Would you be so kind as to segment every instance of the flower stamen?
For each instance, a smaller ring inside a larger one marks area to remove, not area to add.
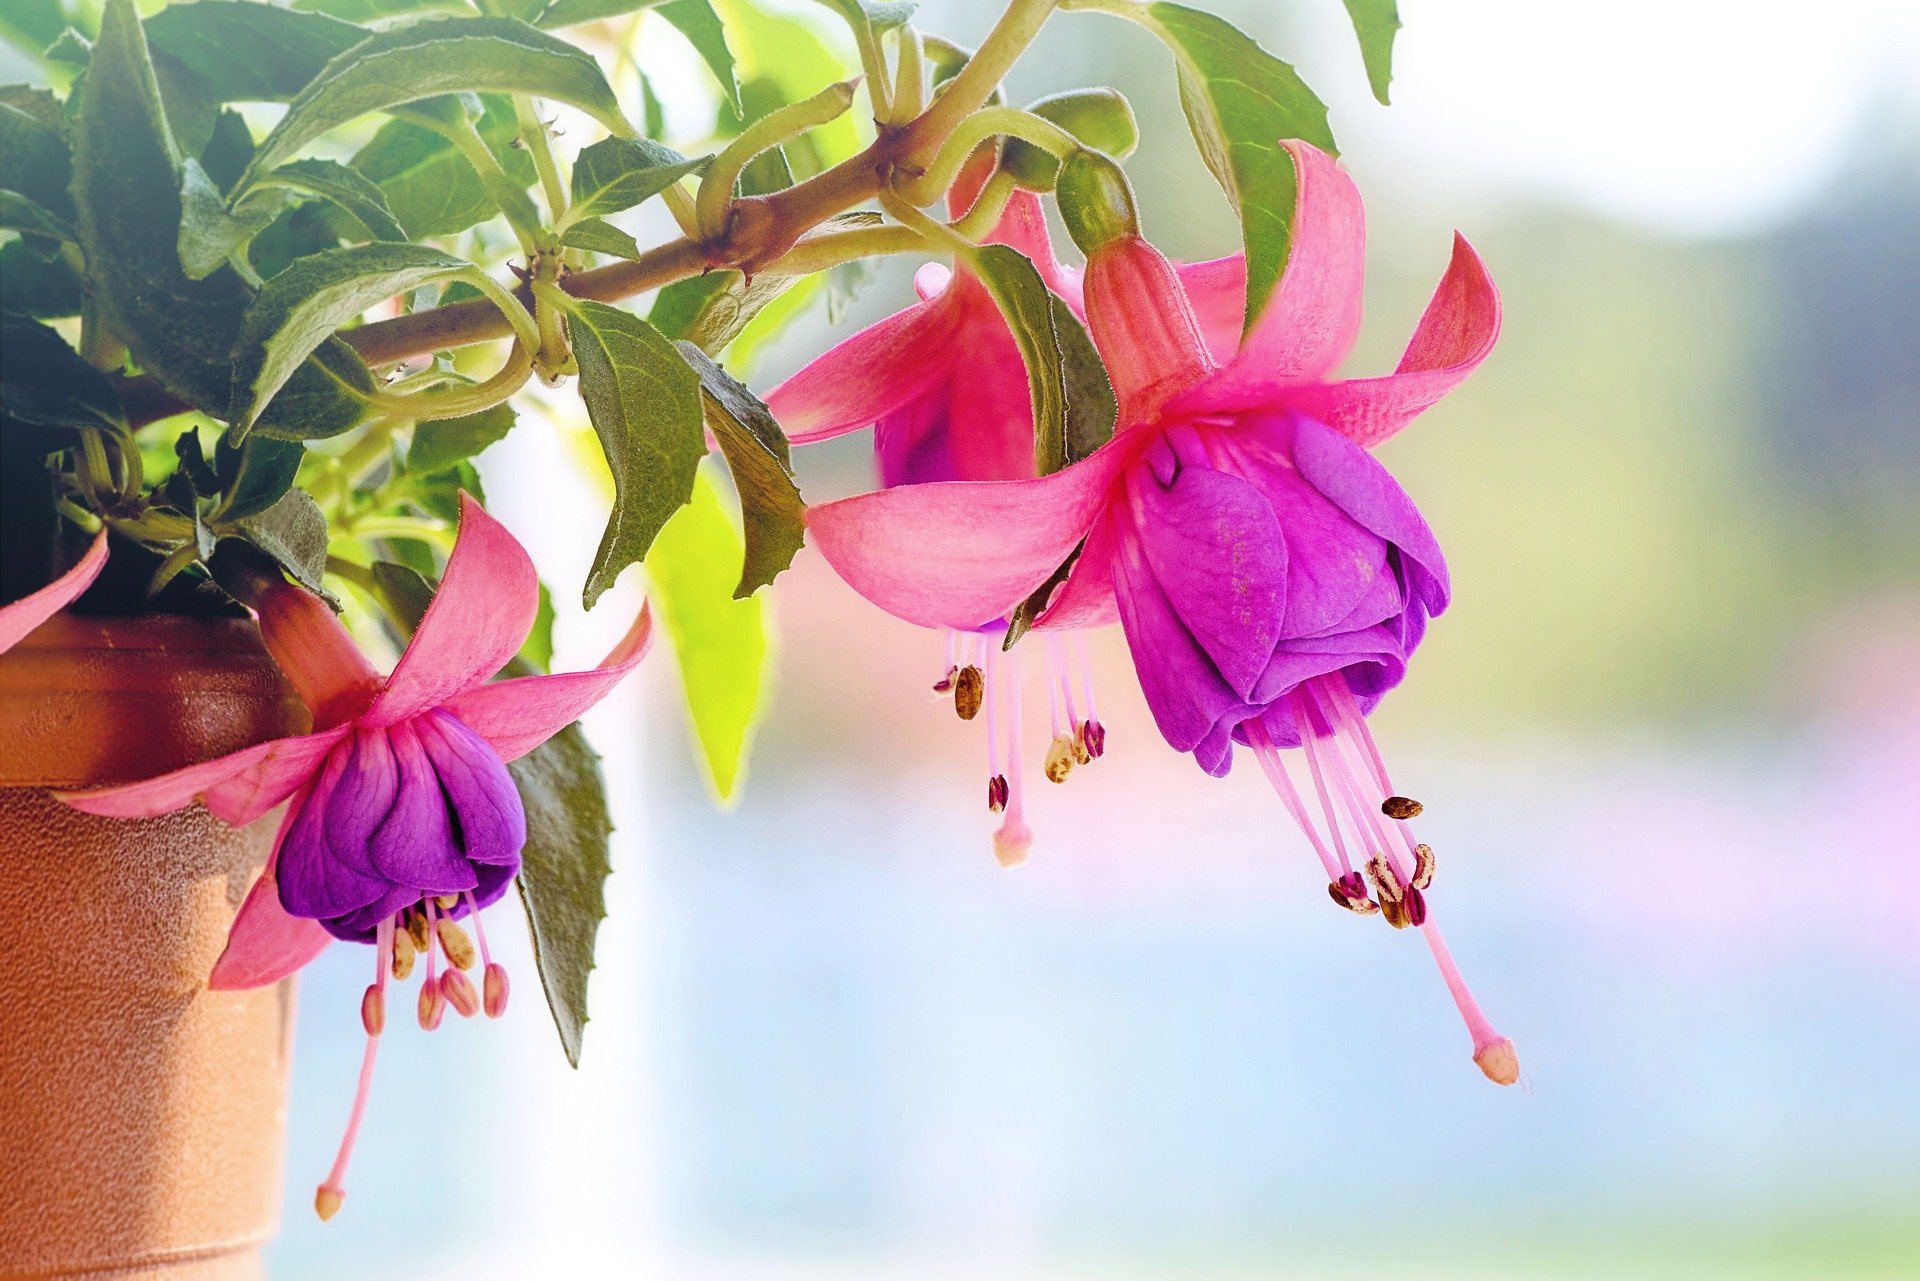
[[[334,1162],[326,1178],[316,1190],[314,1204],[316,1213],[322,1221],[330,1220],[341,1208],[346,1195],[344,1180],[366,1107],[381,1034],[384,1028],[384,996],[388,973],[391,968],[395,921],[391,916],[380,923],[376,931],[375,982],[368,989],[362,1005],[362,1019],[367,1031],[367,1041],[346,1128]],[[375,1017],[367,1017],[370,1006]]]
[[[1022,659],[1019,649],[1003,653],[996,648],[989,648],[988,661],[992,682],[1006,705],[1008,725],[1007,746],[1008,774],[1002,778],[1005,819],[994,835],[995,856],[1003,867],[1015,867],[1025,862],[1030,852],[1032,834],[1024,820],[1022,797]],[[994,735],[994,727],[990,722],[989,733]]]

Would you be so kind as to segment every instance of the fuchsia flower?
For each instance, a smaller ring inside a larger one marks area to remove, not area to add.
[[[77,598],[92,584],[104,567],[107,557],[107,535],[104,528],[95,538],[82,558],[58,579],[23,598],[0,607],[0,653],[4,653]]]
[[[1476,1061],[1493,1081],[1511,1084],[1519,1069],[1512,1046],[1483,1017],[1426,909],[1433,854],[1406,827],[1419,805],[1395,794],[1363,717],[1404,676],[1406,661],[1449,596],[1444,557],[1417,508],[1367,451],[1461,382],[1489,352],[1499,331],[1499,297],[1477,254],[1457,236],[1452,261],[1396,372],[1376,379],[1331,380],[1358,332],[1365,220],[1354,184],[1331,157],[1298,141],[1286,143],[1299,181],[1290,260],[1274,297],[1242,339],[1245,263],[1237,257],[1177,269],[1135,233],[1121,234],[1091,251],[1084,283],[1087,317],[1120,399],[1119,431],[1098,453],[1049,477],[914,483],[810,510],[812,541],[855,589],[896,616],[925,625],[975,625],[1003,616],[1072,558],[1071,570],[1035,624],[1042,631],[1121,622],[1149,706],[1164,737],[1216,776],[1229,770],[1235,741],[1250,748],[1327,869],[1333,900],[1351,910],[1422,929],[1473,1037]],[[1303,745],[1324,827],[1309,813],[1278,749]]]
[[[962,262],[953,273],[937,263],[923,267],[914,280],[921,302],[855,335],[817,359],[769,394],[768,404],[794,444],[814,443],[873,424],[880,483],[887,487],[954,481],[1004,481],[1035,476],[1034,428],[1025,367],[1011,330],[984,284]],[[934,613],[912,620],[947,631],[946,662],[934,692],[953,695],[957,712],[970,721],[985,707],[988,737],[988,808],[1006,816],[995,838],[996,855],[1008,866],[1024,861],[1033,838],[1023,816],[1021,655],[1001,650],[1007,610],[986,618]],[[1098,721],[1084,639],[1076,635],[1047,637],[1052,741],[1044,771],[1054,782],[1104,752],[1105,730]],[[1033,262],[1049,288],[1080,310],[1079,274],[1061,266],[1054,254],[1038,196],[1017,190],[988,240],[1016,248]],[[955,189],[954,204],[969,204],[990,167],[975,167]]]
[[[245,826],[286,802],[272,855],[242,907],[209,981],[218,990],[274,983],[301,968],[335,938],[375,944],[377,973],[360,1009],[368,1041],[348,1126],[334,1167],[315,1197],[321,1218],[331,1217],[344,1198],[344,1175],[364,1109],[385,1012],[387,977],[407,978],[419,952],[427,959],[417,1018],[427,1031],[438,1026],[449,1003],[464,1016],[500,1016],[508,996],[507,974],[490,956],[478,913],[501,897],[519,869],[527,819],[506,763],[532,750],[593,706],[642,659],[651,641],[651,618],[646,609],[598,669],[489,681],[518,651],[535,621],[539,585],[530,558],[503,526],[463,493],[459,531],[442,584],[392,675],[381,678],[325,604],[298,586],[276,580],[257,604],[263,640],[313,714],[312,733],[276,740],[142,782],[64,795],[67,804],[90,813],[130,819],[168,813],[198,801],[227,823]],[[484,995],[466,977],[476,951],[457,921],[470,917],[478,937]]]

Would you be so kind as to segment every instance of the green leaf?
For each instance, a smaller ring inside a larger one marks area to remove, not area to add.
[[[72,220],[73,206],[68,190],[71,179],[71,164],[68,146],[61,132],[29,109],[34,105],[30,99],[14,104],[0,101],[0,186],[17,193],[65,221]]]
[[[804,503],[793,478],[788,441],[766,404],[692,343],[682,340],[676,345],[701,382],[706,421],[727,460],[741,504],[745,543],[740,580],[733,597],[745,598],[789,567],[805,540]]]
[[[982,246],[972,264],[1011,327],[1027,368],[1035,425],[1035,459],[1039,475],[1049,474],[1091,453],[1111,438],[1117,414],[1115,395],[1092,341],[1066,302],[1048,290],[1034,265],[1016,250],[1004,245]]]
[[[60,34],[66,22],[59,0],[7,0],[6,5],[0,7],[0,38],[36,59]]]
[[[410,290],[472,274],[476,270],[471,263],[427,246],[377,242],[328,250],[298,260],[265,284],[246,312],[243,327],[232,348],[232,398],[228,418],[235,438],[244,435],[305,358],[338,330],[378,302]],[[300,432],[293,438],[310,439],[321,433]]]
[[[431,12],[477,16],[478,10],[467,0],[293,0],[292,7],[297,10],[317,12],[355,23],[364,23],[400,15]]]
[[[1056,589],[1065,582],[1085,546],[1083,539],[1048,578],[1014,609],[1008,617],[1008,626],[1003,639],[1002,651],[1008,651],[1030,631],[1034,622],[1047,605]]]
[[[892,3],[873,0],[818,0],[825,6],[834,10],[853,30],[857,39],[865,39],[876,33],[901,25],[910,19],[917,7],[916,3]]]
[[[368,33],[357,26],[317,13],[303,13],[251,0],[200,0],[192,4],[170,6],[148,21],[146,30],[153,49],[171,57],[201,78],[219,101],[289,101],[301,92],[332,59],[363,41]]]
[[[725,29],[710,0],[670,0],[658,8],[659,15],[681,32],[708,66],[720,86],[728,104],[737,112],[741,109],[740,91],[735,69],[735,59],[727,41]]]
[[[471,163],[446,137],[410,120],[393,120],[384,125],[353,159],[351,166],[377,185],[398,222],[412,239],[460,233],[498,212]],[[510,179],[523,189],[537,180],[531,155],[513,145],[519,131],[510,102],[494,95],[482,95],[483,114],[475,127]]]
[[[1389,87],[1392,77],[1392,49],[1395,36],[1402,25],[1395,0],[1344,0],[1360,46],[1370,86],[1375,97],[1383,106],[1389,103]]]
[[[590,609],[624,568],[643,559],[666,520],[689,499],[698,463],[706,451],[699,375],[682,359],[672,343],[643,319],[605,304],[576,299],[570,306],[570,326],[583,400],[612,474],[615,490],[613,509],[583,592],[585,604]]]
[[[290,489],[272,505],[255,514],[236,519],[220,531],[242,537],[283,566],[300,584],[330,600],[323,585],[328,546],[328,531],[326,517],[311,496],[301,489]]]
[[[759,275],[748,281],[738,270],[714,271],[671,284],[659,291],[648,319],[662,332],[676,339],[688,339],[707,352],[718,352],[734,339],[758,313],[796,285],[796,278]]]
[[[579,152],[572,175],[570,218],[600,217],[637,206],[687,175],[701,171],[709,162],[710,156],[691,160],[671,149],[648,140],[611,137],[591,145]]]
[[[415,427],[407,458],[407,469],[412,472],[426,474],[440,471],[478,455],[491,445],[504,438],[515,425],[516,415],[510,404],[502,403],[476,413],[458,418],[424,421]]]
[[[0,189],[0,228],[55,241],[71,241],[76,237],[70,224],[33,200],[15,191]]]
[[[189,157],[182,162],[181,216],[177,246],[181,268],[190,280],[202,280],[221,268],[288,205],[285,196],[276,192],[258,193],[230,213],[220,188],[197,161]]]
[[[0,369],[0,393],[7,418],[57,433],[81,427],[100,429],[124,435],[129,431],[114,387],[106,375],[85,361],[56,331],[19,314],[0,314],[0,347],[6,354]]]
[[[1302,139],[1332,154],[1337,150],[1327,122],[1327,109],[1289,65],[1276,59],[1232,25],[1210,14],[1164,1],[1147,6],[1145,21],[1175,53],[1182,105],[1204,160],[1238,211],[1242,224],[1248,280],[1244,328],[1249,331],[1272,298],[1287,262],[1297,184],[1290,157],[1277,143],[1283,139]]]
[[[252,165],[236,187],[240,191],[322,135],[361,116],[439,95],[484,91],[528,93],[576,106],[618,135],[634,133],[593,57],[569,44],[512,18],[428,19],[375,33],[330,62],[290,104],[285,116],[262,143]]]
[[[533,6],[538,17],[531,19],[542,29],[556,30],[598,21],[634,12],[654,5],[658,0],[552,0],[551,4]]]
[[[551,592],[543,581],[538,586],[538,603],[534,623],[519,652],[520,659],[541,671],[550,670],[553,653],[553,629],[556,615]]]
[[[182,214],[183,167],[170,133],[137,15],[131,0],[108,0],[76,123],[73,184],[80,244],[90,268],[89,284],[99,314],[145,369],[173,394],[207,413],[224,413],[231,394],[231,353],[253,291],[226,267],[197,282],[186,278],[176,246]],[[356,423],[374,383],[363,362],[343,343],[331,342],[285,378],[286,392],[274,410],[299,430],[317,435],[336,433]]]
[[[389,208],[382,190],[359,171],[329,160],[303,159],[281,166],[261,181],[260,186],[283,188],[328,201],[352,216],[374,240],[401,242],[410,238]]]
[[[664,528],[646,560],[650,599],[657,608],[680,665],[683,690],[708,777],[718,797],[724,801],[734,797],[751,733],[759,712],[769,648],[763,599],[756,596],[732,597],[725,587],[742,555],[741,538],[710,475],[701,474],[690,501]]]
[[[611,871],[608,839],[613,829],[598,758],[575,723],[509,766],[526,813],[527,835],[516,885],[528,917],[536,968],[569,1064],[578,1067],[583,1028],[588,1020],[586,999],[597,931],[605,916],[604,881]],[[435,588],[414,569],[382,560],[371,566],[378,594],[403,631],[409,635],[423,618]],[[529,675],[534,667],[524,657],[509,663],[504,675]]]
[[[62,258],[46,259],[23,241],[15,240],[0,246],[0,296],[4,297],[5,311],[39,319],[58,319],[78,315],[81,303],[81,284],[72,267]]]
[[[508,764],[526,811],[528,835],[516,884],[528,918],[536,968],[569,1064],[578,1067],[587,1015],[588,978],[594,966],[595,938],[605,914],[604,881],[611,871],[608,839],[612,831],[600,761],[577,724],[567,727],[527,755]]]
[[[568,227],[560,238],[563,245],[628,259],[637,259],[643,252],[634,237],[612,223],[600,218],[586,218]]]
[[[222,437],[216,449],[215,472],[225,496],[221,514],[228,520],[237,520],[263,512],[281,499],[293,486],[306,450],[299,442],[279,440],[256,434],[237,446]]]

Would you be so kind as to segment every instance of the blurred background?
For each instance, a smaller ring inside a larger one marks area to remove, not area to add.
[[[1404,0],[1391,109],[1370,100],[1345,14],[1335,0],[1209,0],[1317,87],[1370,207],[1369,317],[1352,372],[1390,370],[1461,228],[1483,252],[1507,299],[1502,344],[1474,379],[1382,452],[1448,547],[1458,594],[1374,728],[1443,862],[1435,904],[1477,993],[1524,1060],[1520,1088],[1490,1087],[1418,942],[1328,908],[1320,871],[1256,770],[1210,781],[1154,734],[1117,632],[1094,638],[1108,758],[1033,796],[1034,858],[1008,873],[991,857],[980,732],[926,695],[943,666],[940,638],[882,617],[806,552],[775,594],[779,659],[740,803],[711,805],[666,654],[589,722],[606,755],[620,829],[583,1064],[575,1074],[557,1051],[513,914],[493,914],[521,991],[503,1026],[452,1022],[431,1041],[405,1028],[384,1053],[345,1214],[324,1226],[309,1211],[352,1093],[365,953],[337,948],[303,982],[286,1225],[272,1265],[288,1281],[392,1264],[417,1281],[441,1277],[942,1278],[1910,1277],[1920,1273],[1920,929],[1920,786],[1920,12],[1907,0],[1616,0],[1610,5]],[[1013,99],[1108,82],[1133,99],[1144,133],[1132,170],[1149,230],[1176,257],[1214,257],[1238,247],[1229,211],[1187,137],[1162,48],[1125,23],[1061,16],[1012,78]],[[519,432],[481,460],[490,488],[556,583],[578,581],[599,522],[555,530],[533,517],[556,491],[602,502],[537,433]],[[829,343],[909,301],[910,263],[877,272],[835,327],[814,306],[744,363],[761,392]],[[865,435],[808,452],[802,477],[816,501],[871,484]],[[561,667],[596,658],[618,607],[560,620]],[[932,0],[922,25],[971,44],[999,6]],[[795,20],[838,49],[824,9],[793,4]]]

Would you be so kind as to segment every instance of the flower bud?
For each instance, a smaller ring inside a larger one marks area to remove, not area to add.
[[[1086,146],[1120,159],[1131,154],[1138,142],[1138,128],[1127,98],[1109,87],[1069,91],[1053,95],[1032,103],[1026,110],[1061,127]],[[1038,192],[1053,191],[1059,174],[1061,162],[1037,145],[1016,138],[1007,140],[1002,159],[1002,168],[1011,175],[1018,186]]]
[[[1055,188],[1060,213],[1074,242],[1090,258],[1109,245],[1140,237],[1139,217],[1131,187],[1119,164],[1101,152],[1083,149],[1072,154],[1061,164]]]

